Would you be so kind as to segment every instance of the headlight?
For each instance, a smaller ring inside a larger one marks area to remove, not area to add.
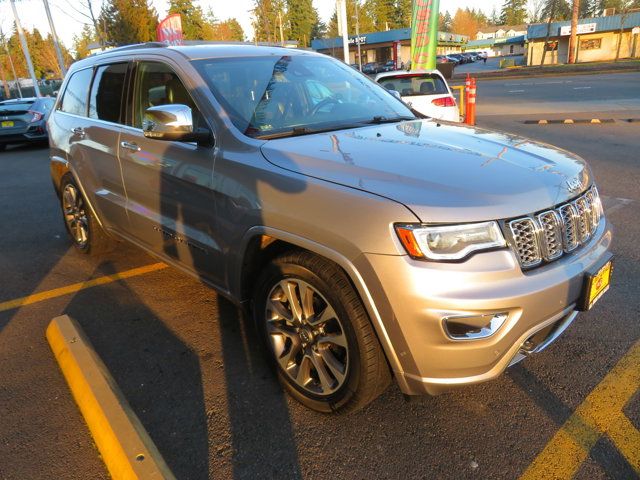
[[[396,231],[404,247],[412,258],[425,258],[433,260],[459,260],[464,258],[475,251],[504,247],[506,243],[498,225],[495,221],[481,223],[439,226],[410,225],[402,224],[395,225]]]

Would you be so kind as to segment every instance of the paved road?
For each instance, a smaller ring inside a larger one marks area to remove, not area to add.
[[[523,113],[533,114],[594,112],[611,111],[619,112],[619,117],[636,110],[640,110],[640,72],[590,75],[570,75],[566,76],[492,80],[479,80],[477,86],[477,115],[509,115]]]
[[[181,479],[220,478],[444,478],[516,478],[525,470],[563,423],[640,336],[640,269],[639,162],[637,153],[640,124],[551,126],[523,125],[523,115],[510,117],[479,117],[479,124],[522,134],[574,150],[591,162],[610,217],[616,228],[614,286],[590,313],[583,314],[561,339],[544,352],[516,366],[499,380],[442,396],[406,403],[395,385],[365,410],[347,417],[313,414],[283,394],[263,360],[253,333],[233,306],[194,280],[171,268],[0,313],[0,479],[107,478],[107,474],[43,336],[50,318],[65,312],[77,318],[176,475]],[[156,262],[133,247],[122,244],[113,254],[100,258],[86,257],[70,249],[50,184],[46,150],[21,147],[0,154],[0,280],[0,303],[17,297]],[[578,472],[576,479],[635,478],[633,470],[607,437],[602,436]],[[640,428],[640,394],[626,406],[627,416]]]

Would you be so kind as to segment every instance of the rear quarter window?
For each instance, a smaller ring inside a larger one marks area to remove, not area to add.
[[[407,75],[390,76],[384,77],[379,80],[380,85],[390,90],[396,90],[403,96],[435,95],[448,94],[447,86],[440,76],[432,74],[411,74]]]
[[[93,70],[90,68],[73,73],[68,82],[65,90],[63,94],[60,110],[64,112],[82,116],[86,116],[87,112],[87,101]]]

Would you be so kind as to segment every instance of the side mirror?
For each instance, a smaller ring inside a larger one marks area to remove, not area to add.
[[[401,93],[396,90],[388,90],[390,94],[391,94],[399,100],[402,101]]]
[[[193,122],[193,117],[191,108],[182,104],[168,104],[151,107],[145,110],[145,117],[142,124],[143,133],[145,137],[160,140],[192,142],[196,142],[199,144],[205,144],[211,141],[211,133],[206,129],[194,129]]]

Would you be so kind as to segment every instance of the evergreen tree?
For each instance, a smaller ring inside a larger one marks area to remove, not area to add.
[[[503,25],[517,25],[525,23],[526,15],[526,0],[506,0],[502,7],[500,18],[500,23]]]
[[[439,23],[438,30],[440,31],[447,32],[451,32],[451,25],[452,19],[450,13],[446,10],[444,14],[440,13],[439,16]]]
[[[312,4],[312,0],[286,0],[288,25],[289,35],[289,39],[297,41],[299,46],[309,46],[313,29],[318,20],[318,14]]]
[[[359,33],[368,33],[376,31],[372,17],[359,0],[347,0],[346,4],[348,35],[354,35],[356,30],[356,2],[358,4]],[[337,13],[334,8],[334,12],[329,22],[327,34],[330,37],[338,37],[337,18]]]
[[[280,19],[279,14],[282,18],[283,30],[286,25],[286,20],[284,0],[255,0],[253,12],[254,20],[254,34],[257,41],[273,42],[276,43],[280,41]]]
[[[384,31],[388,29],[396,28],[396,18],[397,20],[395,0],[364,0],[363,8],[371,18],[373,22],[373,27],[375,31]]]
[[[181,16],[183,35],[186,40],[203,40],[210,39],[212,34],[212,26],[205,18],[203,11],[199,6],[194,4],[193,0],[170,0],[169,14],[180,14]]]
[[[96,41],[97,41],[94,31],[89,25],[85,25],[79,35],[74,35],[73,40],[73,50],[75,53],[74,59],[79,60],[88,56],[89,52],[88,45]]]
[[[572,13],[572,5],[566,0],[546,0],[544,6],[542,10],[542,19],[547,22],[551,14],[552,10],[553,2],[555,5],[554,14],[552,20],[555,21],[566,20],[571,19]]]
[[[150,4],[148,0],[107,0],[103,5],[101,13],[98,21],[104,28],[104,33],[108,42],[114,45],[121,45],[153,41],[156,39],[156,28],[158,21],[158,17],[156,11]]]
[[[412,0],[396,0],[396,7],[395,20],[396,28],[406,28],[411,26],[412,14]],[[447,11],[446,15],[447,15],[451,18]]]

